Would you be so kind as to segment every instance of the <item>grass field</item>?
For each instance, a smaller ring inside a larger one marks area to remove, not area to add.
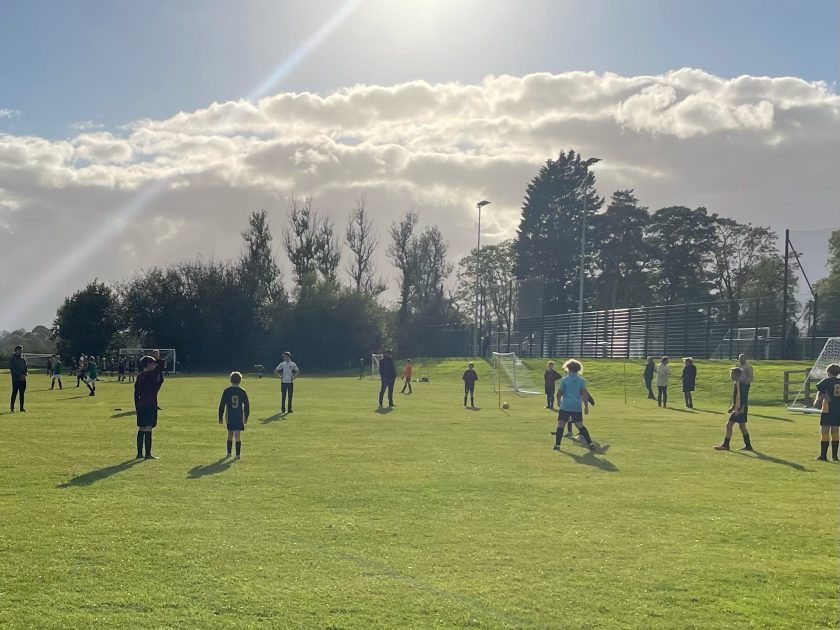
[[[478,412],[461,407],[463,360],[430,363],[432,384],[415,384],[413,396],[398,396],[392,413],[376,413],[377,381],[306,375],[297,380],[296,414],[280,417],[278,381],[245,379],[254,410],[243,439],[243,461],[223,460],[226,432],[215,420],[224,376],[173,377],[164,383],[155,449],[161,460],[134,462],[135,428],[129,384],[102,382],[94,399],[67,378],[64,391],[49,391],[47,376],[30,375],[26,414],[0,414],[3,467],[0,473],[0,628],[838,628],[838,536],[840,465],[813,461],[818,449],[818,417],[789,414],[777,403],[785,364],[757,363],[749,426],[757,453],[718,453],[710,447],[721,441],[729,388],[726,364],[700,361],[694,413],[683,408],[678,385],[672,386],[672,409],[660,410],[644,398],[639,363],[628,364],[628,405],[625,401],[622,361],[587,361],[584,374],[598,403],[586,421],[595,439],[612,447],[597,457],[564,440],[563,452],[551,451],[554,420],[541,397],[510,398],[510,411],[500,412],[490,386],[490,366],[479,364]]]

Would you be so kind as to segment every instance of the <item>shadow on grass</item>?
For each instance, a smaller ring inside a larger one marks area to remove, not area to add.
[[[271,416],[262,419],[259,421],[263,424],[267,424],[279,420],[285,419],[288,414],[283,412],[278,412]]]
[[[73,400],[78,399],[91,397],[88,392],[88,394],[84,394],[82,395],[69,397],[64,400]]]
[[[687,409],[675,407],[667,407],[668,410],[675,411],[682,413],[686,413],[693,414],[697,412],[693,409]]]
[[[221,458],[215,462],[202,466],[200,465],[193,468],[188,472],[187,477],[190,479],[197,479],[209,475],[221,473],[227,470],[232,464],[234,460],[231,458]]]
[[[578,455],[572,452],[564,450],[558,452],[560,452],[574,459],[576,463],[595,467],[608,472],[617,472],[619,469],[611,462],[604,458],[598,458],[594,452],[587,452],[583,455]]]
[[[711,414],[723,414],[723,412],[718,410],[710,410],[701,408],[693,407],[694,412],[699,412]]]
[[[465,407],[465,410],[475,412],[479,411],[482,409],[480,407],[472,406],[468,407]]]
[[[801,472],[812,472],[807,468],[801,464],[772,456],[755,450],[751,452],[747,451],[740,451],[736,450],[731,452],[735,454],[751,458],[769,462],[790,467]]]
[[[375,410],[375,413],[382,414],[386,414],[390,413],[395,409],[392,407],[380,407]]]
[[[111,418],[119,418],[131,416],[135,416],[136,415],[136,411],[132,410],[130,411],[125,411],[120,413],[116,413],[111,416]]]
[[[56,485],[58,488],[79,487],[89,486],[96,482],[126,470],[144,460],[134,459],[130,459],[115,465],[88,472],[73,478],[61,484]]]
[[[766,414],[749,413],[749,417],[754,417],[766,419],[777,420],[791,423],[795,423],[795,420],[788,418],[778,416],[764,415]]]

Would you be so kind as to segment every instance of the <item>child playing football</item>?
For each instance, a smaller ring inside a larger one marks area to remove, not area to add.
[[[591,451],[596,451],[597,447],[593,444],[589,431],[583,424],[583,415],[589,413],[590,400],[585,381],[579,374],[583,370],[580,362],[572,359],[566,362],[563,367],[567,375],[560,380],[558,391],[559,408],[557,430],[556,428],[554,450],[559,450],[563,436],[563,431],[567,423],[576,426]]]
[[[821,431],[820,454],[816,459],[826,462],[829,443],[829,436],[832,452],[832,460],[838,461],[838,446],[840,446],[840,364],[830,364],[826,369],[828,377],[820,381],[817,385],[818,394],[813,406],[821,410],[820,427]]]
[[[753,451],[749,434],[746,429],[747,417],[747,413],[742,396],[742,370],[739,368],[732,368],[730,372],[730,377],[733,382],[733,386],[732,403],[729,409],[730,416],[725,426],[725,437],[723,443],[713,447],[717,450],[730,450],[730,442],[732,434],[732,429],[735,424],[739,426],[744,442],[744,446],[739,450],[748,451]]]
[[[242,376],[240,372],[232,372],[230,376],[231,386],[225,389],[220,400],[218,411],[218,420],[220,425],[226,415],[228,433],[227,438],[227,457],[231,457],[232,444],[235,439],[236,446],[236,460],[241,459],[241,431],[244,431],[249,417],[249,401],[246,391],[240,387]]]
[[[475,371],[473,362],[469,362],[467,368],[463,374],[462,379],[464,382],[464,407],[467,407],[467,401],[468,395],[470,400],[470,406],[474,408],[474,392],[475,384],[478,379],[477,373]]]
[[[162,384],[160,376],[165,367],[165,362],[160,357],[159,350],[154,350],[151,356],[143,356],[139,362],[141,371],[135,382],[134,395],[138,431],[137,436],[137,459],[143,458],[143,447],[145,443],[145,459],[157,459],[152,453],[152,430],[156,427],[158,418],[157,394]]]

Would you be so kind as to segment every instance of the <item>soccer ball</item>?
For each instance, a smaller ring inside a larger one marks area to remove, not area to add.
[[[506,410],[509,409],[509,403],[506,401],[502,403],[502,408]]]

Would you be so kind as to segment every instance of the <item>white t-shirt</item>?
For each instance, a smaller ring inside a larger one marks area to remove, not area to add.
[[[280,373],[282,383],[291,383],[293,380],[293,376],[296,376],[299,372],[298,366],[293,361],[283,361],[274,369]]]
[[[656,370],[656,383],[658,387],[667,387],[669,383],[670,372],[670,368],[668,364],[658,363]]]

